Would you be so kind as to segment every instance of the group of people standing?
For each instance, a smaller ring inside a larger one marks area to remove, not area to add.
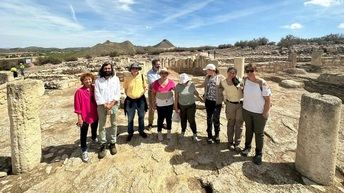
[[[271,104],[271,91],[264,80],[256,76],[256,66],[251,64],[245,66],[246,77],[242,79],[237,77],[237,70],[232,67],[228,68],[226,77],[220,75],[214,64],[208,64],[203,70],[207,72],[203,85],[205,94],[201,97],[190,77],[184,73],[180,74],[178,84],[168,77],[170,73],[167,68],[162,68],[159,60],[155,59],[152,63],[152,68],[147,74],[147,80],[141,72],[141,66],[135,63],[129,66],[130,76],[125,79],[123,85],[126,96],[124,103],[124,110],[128,120],[128,131],[127,142],[131,141],[134,131],[134,118],[137,111],[138,117],[138,132],[141,137],[147,138],[145,131],[144,120],[145,112],[148,112],[148,125],[145,129],[150,130],[153,126],[155,109],[157,113],[157,141],[164,141],[162,131],[164,127],[167,131],[166,138],[171,140],[172,118],[173,112],[180,117],[180,124],[181,128],[180,137],[184,137],[188,121],[193,134],[192,139],[196,142],[200,140],[197,134],[197,127],[195,118],[196,112],[196,98],[205,103],[207,118],[207,144],[220,143],[220,115],[223,101],[226,107],[228,147],[246,157],[250,153],[253,134],[255,134],[256,152],[252,162],[259,165],[262,161],[262,153],[264,137],[264,130]],[[107,143],[112,155],[117,153],[116,146],[117,130],[116,117],[120,101],[120,82],[114,71],[113,66],[109,63],[104,63],[99,71],[97,80],[91,73],[84,73],[80,79],[83,86],[76,91],[74,105],[78,119],[77,124],[80,128],[80,139],[83,161],[88,161],[86,138],[89,125],[91,125],[92,135],[92,140],[100,144],[98,158],[102,159],[106,154]],[[110,133],[110,142],[106,141],[106,131],[104,127],[107,115],[110,115],[111,122]],[[241,139],[243,122],[245,122],[246,129],[245,140],[245,146],[242,151],[239,147]],[[148,89],[148,101],[144,95]],[[99,135],[97,140],[97,128],[99,128]]]

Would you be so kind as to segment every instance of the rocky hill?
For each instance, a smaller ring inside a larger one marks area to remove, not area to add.
[[[135,46],[129,41],[125,41],[121,43],[112,42],[108,40],[106,42],[98,44],[82,52],[83,53],[82,55],[98,56],[107,55],[116,55],[127,54],[132,55],[130,54],[135,54]]]
[[[168,40],[166,39],[162,40],[161,42],[154,46],[153,47],[161,49],[172,49],[176,47]]]

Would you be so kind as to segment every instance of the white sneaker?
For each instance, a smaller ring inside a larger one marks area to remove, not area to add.
[[[171,139],[172,135],[171,137],[171,130],[167,130],[167,139]]]
[[[89,158],[88,153],[89,152],[86,151],[82,152],[82,161],[87,162],[88,162]]]
[[[158,139],[159,141],[163,141],[163,136],[161,132],[158,132]]]
[[[199,142],[200,140],[197,136],[197,134],[193,134],[193,135],[192,139],[196,142]]]

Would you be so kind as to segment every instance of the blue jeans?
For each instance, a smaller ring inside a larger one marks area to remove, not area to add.
[[[140,98],[140,99],[133,100],[129,100],[126,105],[126,112],[128,116],[128,132],[129,134],[133,134],[134,132],[134,121],[135,113],[137,110],[138,116],[139,127],[138,129],[139,133],[143,133],[144,131],[144,125],[145,107],[145,103],[144,98]]]

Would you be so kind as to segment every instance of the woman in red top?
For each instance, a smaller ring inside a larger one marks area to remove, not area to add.
[[[82,160],[87,162],[89,158],[88,156],[86,140],[87,140],[87,134],[89,125],[91,125],[92,137],[93,142],[97,142],[97,130],[98,124],[97,105],[95,100],[94,91],[94,85],[93,85],[95,78],[93,74],[89,73],[85,73],[81,75],[80,80],[83,86],[76,91],[74,98],[74,111],[77,115],[77,121],[76,125],[80,127],[80,139],[82,154]]]

